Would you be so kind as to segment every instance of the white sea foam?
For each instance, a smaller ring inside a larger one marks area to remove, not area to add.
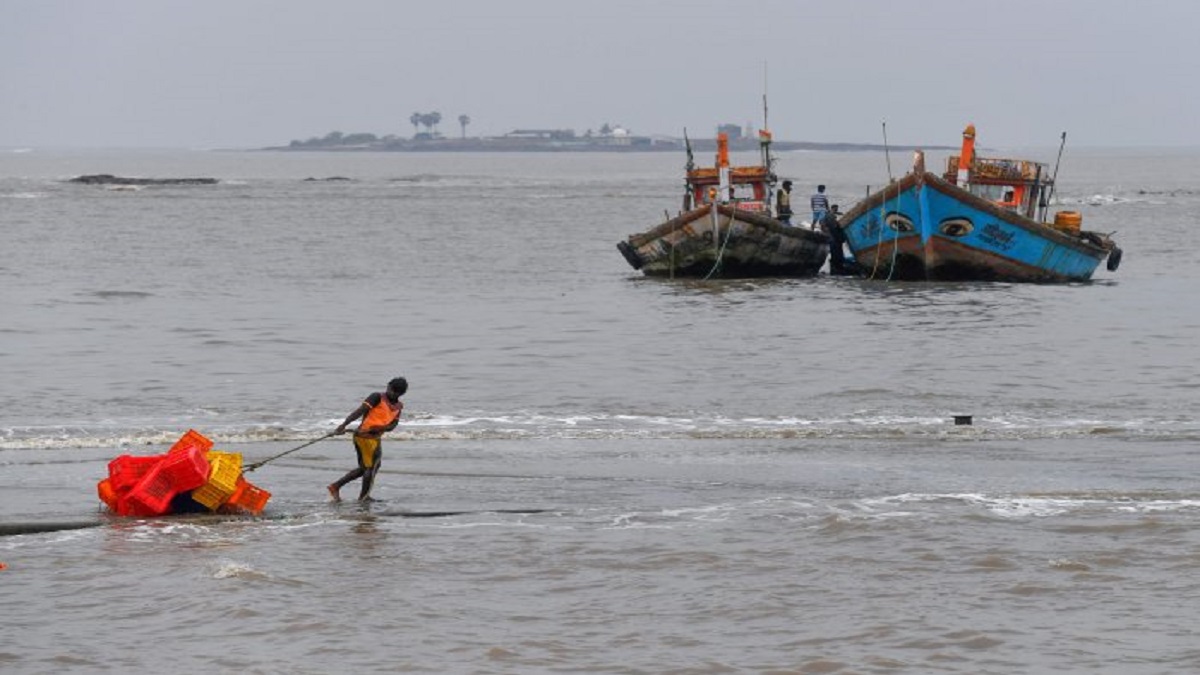
[[[213,579],[228,579],[232,578],[248,580],[270,580],[271,576],[256,569],[247,563],[226,560],[219,563],[217,568],[212,574]]]
[[[925,439],[950,442],[1084,438],[1098,435],[1161,440],[1194,440],[1200,437],[1200,426],[1190,420],[1141,418],[1121,420],[1078,417],[1051,419],[1019,415],[976,417],[972,425],[954,425],[952,415],[911,417],[888,414],[867,414],[815,419],[794,417],[652,416],[629,415],[516,413],[501,415],[424,415],[407,418],[389,437],[398,440],[431,441],[553,439],[778,439],[801,438],[832,439]],[[198,418],[171,425],[149,424],[134,426],[123,420],[101,420],[86,426],[43,427],[12,427],[0,430],[0,450],[131,447],[136,455],[143,448],[173,444],[187,428],[194,428],[221,445],[274,442],[285,443],[310,441],[337,427],[338,419],[315,420],[293,425],[259,425],[239,427]]]
[[[907,493],[885,497],[860,500],[863,507],[874,513],[882,509],[889,509],[901,505],[910,506],[955,503],[985,511],[991,515],[1003,518],[1041,518],[1086,511],[1100,511],[1139,513],[1173,512],[1188,509],[1200,508],[1200,501],[1188,498],[1173,500],[1117,493],[1090,493],[1051,495],[993,495],[982,493],[958,493],[936,494]]]
[[[1063,196],[1055,199],[1055,205],[1064,206],[1091,206],[1102,207],[1130,203],[1147,203],[1151,201],[1142,196],[1133,197],[1109,193],[1098,193],[1084,196]]]

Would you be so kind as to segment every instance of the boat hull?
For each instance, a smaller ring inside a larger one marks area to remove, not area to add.
[[[815,276],[824,264],[829,254],[829,238],[822,233],[790,226],[768,216],[719,204],[714,214],[712,204],[706,204],[665,222],[644,233],[631,236],[617,246],[631,266],[649,276],[710,278],[805,277]]]
[[[866,276],[896,280],[1062,282],[1087,281],[1113,248],[1102,236],[1090,233],[1070,234],[995,205],[930,173],[910,173],[899,181],[874,194],[846,213],[841,222],[850,248]]]

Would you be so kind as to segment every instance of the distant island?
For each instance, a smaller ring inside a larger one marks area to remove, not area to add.
[[[716,151],[716,138],[684,138],[636,135],[621,127],[604,123],[597,132],[590,129],[580,135],[570,129],[517,129],[501,136],[481,137],[468,137],[465,130],[471,119],[465,115],[458,117],[462,132],[459,137],[447,137],[435,130],[441,114],[415,114],[410,119],[415,129],[421,124],[426,125],[426,131],[418,131],[408,138],[392,135],[378,136],[372,133],[345,133],[333,130],[324,136],[292,141],[287,145],[260,148],[265,151],[321,151],[344,152],[368,151],[427,152],[632,152],[683,151],[689,142],[694,151]],[[892,146],[888,148],[881,144],[839,142],[775,141],[771,147],[777,151],[881,151],[888,149],[899,151],[914,150],[917,146]],[[741,126],[723,123],[716,131],[728,135],[730,149],[736,151],[758,150],[759,144],[756,132],[744,133]],[[925,149],[950,149],[949,146],[924,146]]]

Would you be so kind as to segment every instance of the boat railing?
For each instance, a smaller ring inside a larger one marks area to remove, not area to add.
[[[730,182],[736,184],[744,184],[760,182],[767,182],[769,175],[768,170],[764,167],[754,166],[750,167],[729,167]],[[719,168],[696,168],[686,173],[688,182],[697,185],[718,184],[720,177]]]
[[[769,211],[768,206],[764,201],[755,199],[733,199],[728,205],[739,210],[755,213],[766,213]]]
[[[970,166],[970,181],[1005,181],[1032,182],[1041,176],[1041,181],[1045,184],[1047,173],[1043,165],[1036,161],[1001,158],[987,158],[975,157]],[[951,181],[958,171],[959,155],[948,157],[947,162],[946,178]],[[1039,166],[1043,167],[1043,171],[1039,172]]]

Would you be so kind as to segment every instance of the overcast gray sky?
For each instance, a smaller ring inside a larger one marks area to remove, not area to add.
[[[883,120],[894,144],[955,144],[965,123],[976,123],[983,145],[1055,145],[1062,130],[1076,146],[1200,145],[1200,3],[1193,0],[821,0],[421,0],[0,0],[0,147],[260,147],[339,131],[412,135],[411,113],[440,111],[442,132],[458,134],[457,116],[470,115],[469,135],[499,135],[516,128],[597,129],[606,122],[643,134],[710,136],[719,122],[760,124],[765,67],[771,126],[778,140],[880,142]]]

